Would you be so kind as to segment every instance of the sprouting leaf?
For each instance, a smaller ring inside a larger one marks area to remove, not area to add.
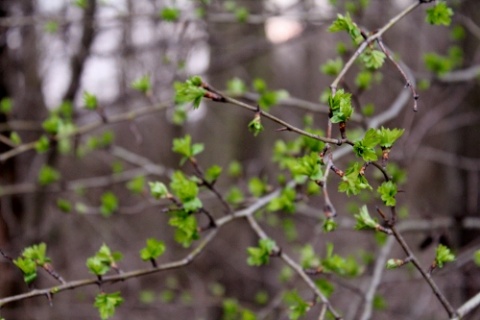
[[[279,197],[274,198],[269,204],[267,207],[267,210],[272,211],[276,211],[283,210],[290,213],[294,212],[295,206],[296,191],[292,188],[286,188],[284,189],[283,189]]]
[[[270,239],[260,239],[258,247],[252,247],[246,248],[249,256],[247,260],[248,265],[253,266],[260,266],[265,265],[269,263],[269,258],[276,246],[275,242]]]
[[[323,179],[323,173],[321,167],[322,162],[318,153],[314,152],[308,154],[301,158],[296,159],[296,161],[291,165],[291,170],[294,175],[306,176],[313,181],[317,181]]]
[[[455,260],[455,256],[448,247],[445,246],[441,244],[439,244],[436,250],[436,255],[435,260],[436,264],[439,268],[443,268],[443,265],[446,263],[451,262]]]
[[[122,304],[124,300],[121,296],[120,292],[110,293],[111,294],[104,293],[100,293],[96,296],[95,300],[94,305],[98,310],[101,319],[104,320],[111,318],[115,314],[116,308]]]
[[[164,253],[166,249],[165,245],[163,241],[159,241],[154,238],[150,238],[146,240],[146,246],[142,249],[140,251],[140,255],[141,259],[145,261],[157,259],[159,257]]]
[[[100,210],[101,214],[105,217],[109,217],[111,215],[117,210],[119,206],[118,199],[114,193],[110,191],[103,193],[101,197],[101,203]]]
[[[447,6],[445,2],[441,1],[437,1],[436,5],[426,10],[427,15],[426,16],[426,21],[431,24],[434,25],[440,25],[449,26],[451,22],[451,18],[453,15],[453,10]]]
[[[328,98],[328,103],[332,112],[331,123],[337,123],[344,122],[348,121],[353,113],[353,108],[351,102],[351,94],[346,92],[342,89],[337,90],[333,96],[330,94]]]
[[[376,229],[378,224],[370,215],[366,206],[365,205],[360,209],[360,213],[354,215],[354,219],[355,217],[357,224],[356,222],[355,228],[356,230],[369,229]]]
[[[54,168],[47,165],[43,165],[40,170],[38,176],[38,181],[41,186],[46,186],[60,180],[61,176],[60,172],[55,169]]]
[[[226,201],[231,204],[233,205],[237,205],[241,204],[244,200],[245,198],[242,192],[238,187],[234,186],[228,190],[228,191],[225,197]]]
[[[145,75],[137,79],[132,82],[131,86],[133,89],[138,91],[144,94],[147,94],[151,89],[151,79],[149,75]]]
[[[165,184],[157,181],[153,182],[149,182],[150,192],[152,196],[156,199],[164,198],[167,197],[168,193],[168,190]]]
[[[139,194],[142,193],[143,190],[145,185],[145,176],[138,176],[134,178],[127,183],[127,189],[131,191],[131,192],[135,194]]]
[[[217,165],[214,165],[210,167],[205,171],[205,180],[209,183],[213,183],[218,179],[222,172],[222,168],[221,167]]]
[[[395,197],[397,193],[397,188],[396,184],[391,181],[390,181],[382,183],[378,188],[377,191],[380,195],[383,202],[388,206],[395,206],[396,204],[396,199]]]
[[[381,128],[377,130],[380,140],[379,145],[383,148],[391,148],[394,143],[403,135],[404,131],[404,129],[396,129],[398,128],[391,129],[385,128],[382,126]]]
[[[345,16],[338,14],[336,19],[329,28],[328,30],[331,32],[335,32],[346,31],[350,36],[352,40],[356,45],[360,44],[363,40],[360,30],[358,27],[352,20],[349,13],[348,12]]]
[[[383,64],[386,57],[386,56],[384,52],[378,50],[368,49],[363,52],[360,56],[361,61],[363,62],[366,68],[371,69],[379,69]]]
[[[264,128],[262,124],[260,115],[258,114],[257,114],[252,121],[248,124],[248,128],[251,133],[256,137],[259,134],[264,130]]]
[[[368,189],[372,190],[372,188],[363,174],[361,173],[362,169],[362,165],[358,163],[354,163],[346,170],[344,176],[342,177],[342,181],[339,185],[339,191],[344,192],[348,195],[357,195],[361,190]]]
[[[172,22],[177,22],[180,16],[180,11],[178,8],[170,7],[164,7],[160,12],[160,18],[165,21]]]
[[[339,74],[343,67],[343,62],[341,58],[337,58],[334,60],[331,59],[321,66],[321,72],[329,76],[335,76]]]
[[[189,247],[193,241],[197,240],[199,237],[196,218],[191,214],[185,211],[178,211],[174,213],[174,216],[169,219],[169,225],[176,227],[174,239],[184,247]]]
[[[201,87],[202,82],[201,78],[197,76],[193,76],[184,82],[175,82],[174,85],[175,92],[175,96],[174,100],[176,104],[193,103],[193,106],[195,109],[199,107],[202,99],[207,91]]]
[[[89,92],[85,91],[83,94],[83,100],[85,108],[89,110],[96,110],[98,106],[97,96]]]
[[[377,161],[378,157],[375,150],[375,146],[380,142],[380,137],[375,129],[369,129],[365,134],[364,138],[354,143],[353,149],[356,155],[361,158],[365,161]]]
[[[267,183],[258,177],[254,177],[249,180],[248,185],[248,189],[251,194],[255,197],[259,197],[266,193],[268,189]]]
[[[247,90],[247,87],[245,83],[239,78],[237,78],[235,77],[227,82],[227,89],[229,93],[229,94],[236,95],[240,95],[244,94]]]
[[[289,307],[289,319],[292,320],[297,320],[304,316],[310,309],[311,305],[307,302],[300,296],[296,290],[292,290],[294,291],[289,291],[285,293],[284,297],[284,301],[286,302]]]

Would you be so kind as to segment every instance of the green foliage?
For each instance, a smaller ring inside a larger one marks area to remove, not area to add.
[[[100,212],[104,217],[108,217],[110,216],[118,209],[119,205],[118,199],[114,193],[110,191],[106,191],[108,192],[103,193],[101,197],[101,201]]]
[[[405,263],[405,261],[401,259],[388,259],[386,263],[386,268],[389,269],[395,269],[400,267],[404,265]]]
[[[359,45],[363,40],[360,30],[356,24],[352,20],[348,12],[345,16],[338,14],[336,19],[328,29],[331,32],[337,32],[346,31],[350,36],[354,44]]]
[[[256,320],[256,317],[254,313],[250,310],[243,307],[234,299],[224,299],[223,302],[223,314],[221,319],[224,320]]]
[[[365,70],[358,73],[355,80],[355,83],[359,89],[364,90],[366,90],[370,88],[372,83],[374,79],[373,73],[372,72],[368,70]]]
[[[160,17],[163,21],[174,22],[178,21],[180,16],[180,11],[178,8],[170,7],[164,7],[160,12]]]
[[[300,264],[304,269],[315,268],[319,267],[321,262],[319,257],[316,254],[314,250],[312,245],[308,244],[301,248],[300,255]]]
[[[264,129],[263,125],[261,121],[261,117],[260,114],[257,113],[252,121],[249,122],[248,127],[249,130],[255,137],[263,131]]]
[[[145,182],[145,176],[137,176],[128,182],[126,186],[128,190],[135,194],[140,194],[144,190]]]
[[[59,23],[58,22],[53,20],[46,21],[43,27],[44,31],[47,33],[53,34],[58,32],[59,27]]]
[[[22,140],[20,136],[17,132],[13,131],[10,134],[10,139],[13,144],[18,146],[19,145],[22,143]]]
[[[378,188],[377,191],[380,195],[383,202],[388,206],[395,206],[396,204],[396,199],[395,197],[397,193],[397,188],[396,184],[391,181],[390,181],[382,183]]]
[[[355,259],[351,257],[345,258],[333,253],[333,244],[329,243],[327,245],[327,251],[326,258],[321,261],[322,266],[325,272],[332,272],[339,275],[344,276],[351,276],[349,277],[357,276],[361,272],[360,267]]]
[[[445,2],[441,1],[437,1],[436,5],[426,10],[427,15],[426,16],[426,22],[433,25],[440,25],[449,26],[451,22],[451,18],[453,15],[453,10],[446,5]]]
[[[135,90],[140,92],[144,94],[146,94],[151,91],[152,86],[151,81],[151,79],[149,75],[145,75],[135,80],[131,83],[131,87]]]
[[[69,201],[65,199],[59,198],[56,202],[57,208],[61,211],[65,213],[70,213],[72,210],[72,203]]]
[[[365,177],[362,173],[363,169],[361,164],[355,162],[347,168],[338,189],[340,192],[344,192],[348,195],[355,195],[359,194],[361,190],[369,189],[371,190],[372,188]]]
[[[379,134],[380,140],[379,145],[383,148],[391,148],[396,141],[397,140],[403,135],[404,131],[404,129],[391,129],[385,128],[382,126],[381,128],[377,130],[378,136]]]
[[[173,146],[172,150],[177,153],[183,156],[181,160],[181,164],[182,164],[187,160],[191,159],[202,152],[204,149],[204,145],[199,143],[196,143],[192,145],[191,140],[191,136],[187,134],[184,138],[178,138],[173,140]]]
[[[357,230],[370,229],[376,229],[378,225],[377,221],[376,221],[371,217],[369,213],[366,205],[363,205],[361,208],[359,213],[354,215],[354,217],[356,221],[355,229]]]
[[[449,49],[447,56],[443,56],[436,53],[428,53],[424,54],[423,58],[426,68],[430,71],[434,73],[438,76],[444,75],[452,70],[456,67],[460,66],[463,59],[463,51],[459,48],[454,46]]]
[[[335,60],[331,59],[326,62],[326,63],[322,65],[320,69],[323,74],[330,76],[336,76],[339,74],[343,67],[343,62],[341,58],[336,58]]]
[[[225,197],[226,201],[231,204],[233,205],[237,205],[242,204],[245,198],[239,187],[234,186],[230,188]]]
[[[346,92],[342,89],[336,91],[335,95],[330,95],[328,99],[328,103],[330,108],[332,112],[331,123],[337,123],[344,122],[348,121],[353,113],[353,108],[351,102],[351,94]]]
[[[272,211],[278,211],[282,210],[288,212],[293,213],[295,209],[295,204],[294,204],[296,196],[296,191],[292,188],[286,188],[284,189],[283,189],[280,195],[272,200],[267,206],[267,210]]]
[[[243,172],[243,168],[241,163],[237,161],[233,161],[229,164],[228,169],[228,174],[230,177],[237,178],[241,176]]]
[[[73,4],[78,7],[85,10],[87,7],[88,9],[88,4],[87,0],[73,0]]]
[[[50,142],[47,136],[43,135],[35,142],[35,150],[39,153],[44,153],[49,150]]]
[[[306,176],[310,179],[314,181],[320,181],[323,177],[323,172],[321,167],[322,161],[318,153],[314,152],[310,152],[312,153],[306,155],[301,158],[296,159],[296,161],[292,164],[291,169],[293,175]]]
[[[2,98],[0,101],[0,113],[5,114],[9,114],[12,112],[13,106],[13,100],[10,98]]]
[[[168,190],[165,184],[157,181],[153,182],[149,182],[150,192],[150,193],[155,199],[159,199],[167,197],[169,193],[168,194]]]
[[[246,22],[248,19],[250,14],[247,8],[243,7],[239,7],[235,9],[234,13],[237,21],[241,23]]]
[[[244,94],[247,90],[247,87],[245,83],[239,78],[235,77],[236,78],[233,78],[227,82],[227,90],[229,94],[236,96]]]
[[[325,219],[322,225],[322,227],[323,231],[327,233],[330,232],[335,231],[338,226],[338,224],[332,219],[327,219],[329,218]]]
[[[475,251],[475,252],[473,256],[473,260],[475,264],[479,267],[480,267],[480,250],[479,250]]]
[[[375,129],[369,129],[365,134],[364,138],[354,143],[353,149],[355,154],[360,157],[366,162],[375,161],[379,158],[376,153],[375,148],[380,142],[381,138]]]
[[[360,55],[360,59],[367,69],[374,69],[372,70],[378,69],[382,66],[384,62],[386,57],[385,53],[381,51],[368,48]]]
[[[199,238],[197,223],[196,217],[184,210],[179,210],[174,212],[174,216],[169,219],[169,225],[170,225],[176,228],[174,237],[177,242],[186,248],[190,246],[192,242]]]
[[[22,255],[12,261],[22,272],[24,277],[25,283],[29,284],[33,282],[37,277],[37,266],[41,267],[46,265],[47,263],[52,262],[50,258],[46,256],[47,247],[45,243],[40,243],[40,244],[27,247],[23,250]]]
[[[455,260],[455,256],[448,247],[445,246],[441,244],[440,243],[436,249],[436,253],[435,262],[437,267],[442,268],[443,268],[444,264]]]
[[[143,261],[155,260],[156,259],[165,253],[166,247],[163,241],[159,241],[154,238],[150,238],[146,240],[146,246],[140,250],[140,256]]]
[[[171,179],[170,188],[175,196],[180,200],[183,205],[183,209],[188,212],[192,212],[196,211],[202,207],[202,201],[197,197],[199,190],[196,182],[188,178],[180,171],[175,171]]]
[[[116,267],[116,262],[120,261],[123,257],[120,252],[112,252],[110,248],[105,244],[103,244],[95,255],[96,256],[89,257],[86,262],[87,267],[92,274],[99,276],[106,274],[112,267]]]
[[[54,168],[47,165],[43,165],[40,170],[38,176],[38,181],[41,186],[46,186],[51,184],[60,180],[61,176],[60,172],[55,169]]]
[[[260,239],[258,247],[251,247],[247,248],[248,257],[247,261],[248,265],[253,266],[260,266],[268,264],[271,255],[276,248],[276,244],[273,240],[269,239]]]
[[[175,92],[175,96],[174,100],[176,104],[193,103],[194,109],[198,108],[200,104],[202,99],[207,92],[204,88],[201,87],[202,81],[201,77],[197,76],[192,76],[184,82],[175,82],[174,85]]]
[[[253,82],[253,87],[256,92],[260,94],[260,97],[258,101],[258,105],[265,110],[269,110],[272,106],[276,105],[279,101],[288,97],[289,95],[287,91],[283,90],[272,91],[268,89],[266,82],[262,79],[256,78]]]
[[[285,303],[289,306],[289,319],[292,320],[297,320],[301,318],[303,316],[310,310],[311,306],[308,302],[307,302],[300,296],[296,290],[292,290],[285,293],[284,298]]]
[[[83,94],[83,97],[84,107],[89,110],[95,110],[99,107],[98,106],[97,96],[89,92],[85,91]]]
[[[101,319],[104,320],[111,318],[115,314],[116,308],[122,304],[124,300],[121,296],[119,291],[117,292],[108,294],[106,293],[101,293],[96,296],[95,300],[94,305],[98,310]]]
[[[223,169],[219,166],[217,165],[213,165],[207,169],[205,173],[205,177],[204,177],[207,182],[212,184],[213,183],[218,179],[221,174]]]
[[[253,177],[249,180],[248,185],[248,189],[251,194],[255,197],[260,197],[266,193],[268,189],[268,186],[265,181],[264,181],[258,177]]]

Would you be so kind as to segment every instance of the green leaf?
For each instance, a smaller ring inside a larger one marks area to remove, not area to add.
[[[375,150],[375,146],[379,144],[381,139],[379,135],[376,130],[372,128],[367,131],[363,139],[355,142],[353,148],[356,155],[361,158],[365,161],[369,162],[370,161],[377,161],[378,157]]]
[[[193,103],[193,106],[195,109],[199,107],[202,99],[207,92],[204,88],[201,87],[202,83],[202,79],[198,76],[194,76],[183,82],[175,82],[174,85],[175,92],[175,96],[174,100],[176,104]]]
[[[253,266],[260,266],[265,265],[269,263],[270,256],[273,252],[276,247],[276,243],[271,239],[259,239],[259,247],[251,247],[247,248],[247,252],[249,256],[247,260],[248,265]]]
[[[232,95],[238,96],[243,94],[247,91],[247,87],[243,81],[239,78],[233,78],[227,82],[227,91]]]
[[[335,289],[335,286],[329,281],[325,279],[318,279],[314,281],[316,285],[323,294],[328,298],[332,295]]]
[[[360,56],[360,60],[362,61],[366,68],[371,69],[379,69],[383,64],[385,60],[386,56],[382,51],[370,49],[366,49]]]
[[[22,143],[22,140],[20,136],[17,132],[13,131],[10,133],[10,137],[9,137],[13,144],[18,146],[19,145]]]
[[[292,188],[286,188],[284,189],[283,189],[279,197],[274,198],[268,205],[267,208],[268,211],[278,211],[282,210],[288,212],[293,213],[295,209],[295,204],[294,204],[296,196],[296,191]]]
[[[109,191],[102,194],[101,199],[101,203],[100,210],[101,214],[105,217],[109,217],[110,216],[117,210],[119,206],[118,199],[114,193]]]
[[[54,168],[47,165],[43,165],[40,170],[38,176],[38,181],[41,186],[46,186],[51,184],[60,180],[61,176],[60,172],[55,169]]]
[[[345,258],[333,253],[333,244],[327,242],[327,254],[326,258],[321,261],[322,266],[325,272],[332,272],[339,275],[344,276],[352,276],[350,277],[357,276],[361,272],[360,267],[355,259],[351,257]]]
[[[175,195],[184,205],[189,202],[196,202],[201,208],[201,203],[199,199],[197,202],[198,188],[197,183],[189,179],[180,171],[175,171],[171,179],[170,188]],[[195,211],[200,208],[195,209],[190,211]]]
[[[237,178],[241,176],[243,172],[242,164],[240,162],[236,161],[233,161],[229,164],[228,169],[228,174],[230,177]]]
[[[380,142],[379,143],[382,148],[391,148],[394,143],[403,135],[404,131],[404,129],[387,129],[382,126],[381,128],[377,130],[378,134],[380,138]]]
[[[39,153],[44,153],[49,150],[50,144],[48,137],[44,135],[42,135],[35,143],[35,150]]]
[[[397,193],[397,188],[396,184],[391,181],[390,181],[382,183],[378,188],[377,191],[380,195],[383,202],[388,206],[395,206],[396,204],[396,199],[395,197]]]
[[[252,121],[248,124],[248,128],[251,133],[256,137],[259,134],[264,130],[264,128],[261,122],[261,118],[259,114],[257,114]]]
[[[363,174],[361,173],[362,169],[362,165],[358,163],[353,163],[345,172],[344,176],[342,177],[342,181],[339,185],[339,191],[344,192],[348,195],[356,195],[362,190],[369,189],[371,190],[372,188]]]
[[[83,100],[85,108],[89,110],[96,110],[98,107],[98,103],[96,95],[93,94],[89,92],[85,91],[83,94]]]
[[[215,182],[219,177],[222,172],[222,168],[221,167],[217,165],[213,165],[206,170],[205,175],[205,180],[209,183],[211,184]]]
[[[292,164],[291,169],[293,175],[307,176],[310,179],[314,181],[318,181],[323,178],[323,174],[321,166],[322,162],[320,157],[317,152],[312,152],[308,154],[301,158],[299,158]]]
[[[37,275],[36,269],[37,267],[36,263],[30,259],[29,259],[22,257],[18,257],[17,259],[13,260],[13,263],[22,271],[24,278],[25,283],[29,284],[33,282],[36,279]]]
[[[146,246],[142,249],[140,251],[140,256],[143,261],[155,260],[156,259],[165,253],[166,247],[163,241],[159,241],[154,238],[150,238],[146,240]]]
[[[480,267],[480,250],[479,250],[475,251],[475,252],[473,256],[473,260],[475,264],[479,267]]]
[[[327,218],[326,220],[325,218],[323,225],[322,224],[322,228],[326,233],[330,232],[335,231],[338,226],[335,220]]]
[[[328,98],[328,103],[332,112],[331,123],[337,123],[344,122],[348,121],[353,113],[353,108],[351,102],[351,94],[346,92],[342,89],[336,91],[335,95],[331,96],[331,92]]]
[[[357,230],[370,229],[376,229],[378,224],[370,215],[366,206],[367,205],[363,205],[360,210],[360,213],[354,215],[354,217],[356,221],[355,229]]]
[[[116,263],[122,259],[122,254],[119,252],[112,252],[110,248],[106,244],[102,244],[99,250],[95,255],[87,259],[86,264],[87,267],[91,273],[96,275],[101,276],[105,274],[109,271],[111,267],[116,267]]]
[[[157,181],[155,182],[149,182],[150,192],[152,196],[156,199],[164,198],[167,197],[168,193],[168,190],[165,184]]]
[[[314,250],[312,245],[308,244],[303,247],[302,248],[300,252],[300,265],[305,269],[314,268],[318,268],[320,265],[320,259],[316,254]]]
[[[359,28],[358,27],[352,20],[349,13],[348,12],[345,16],[338,14],[336,19],[329,28],[328,30],[331,32],[335,32],[346,31],[350,36],[354,44],[358,45],[359,44],[363,41],[363,37],[362,36]]]
[[[232,187],[231,187],[227,193],[225,198],[227,202],[233,205],[238,205],[244,202],[244,196],[242,192],[238,187],[234,186]]]
[[[247,8],[243,7],[239,7],[235,9],[234,14],[238,22],[242,23],[247,21],[249,16],[249,12]]]
[[[452,70],[455,66],[454,62],[450,57],[446,57],[439,55],[435,53],[426,53],[423,57],[424,62],[427,69],[432,72],[439,76],[440,76],[447,73]]]
[[[330,76],[336,76],[339,74],[343,67],[343,62],[341,58],[336,58],[335,60],[329,59],[326,63],[322,65],[320,69],[323,74]]]
[[[446,263],[451,262],[455,260],[455,256],[448,247],[445,246],[441,244],[440,243],[436,249],[436,255],[435,260],[436,264],[439,268],[443,268],[443,265]]]
[[[297,320],[304,316],[310,309],[311,305],[304,300],[298,293],[296,290],[292,290],[294,291],[289,291],[285,293],[284,297],[284,301],[286,302],[289,307],[289,319],[292,320]]]
[[[133,89],[138,91],[144,94],[146,94],[151,91],[151,87],[152,87],[151,83],[151,79],[149,75],[145,75],[137,79],[132,82],[131,86]]]
[[[366,71],[359,72],[355,80],[355,84],[357,85],[359,89],[364,90],[366,90],[370,88],[374,78],[372,72],[368,70],[364,70]]]
[[[395,269],[400,267],[404,265],[405,263],[405,261],[401,259],[388,259],[386,263],[386,268],[389,269]]]
[[[192,145],[191,140],[191,136],[187,134],[186,136],[182,138],[178,138],[173,140],[173,145],[172,150],[177,153],[183,156],[181,163],[182,164],[188,159],[192,158],[196,155],[200,153],[204,150],[204,145],[202,144],[197,143]]]
[[[268,189],[267,185],[263,180],[258,177],[254,177],[249,180],[248,185],[248,189],[251,194],[255,197],[260,197],[266,193]]]
[[[10,98],[2,98],[0,101],[0,113],[5,114],[9,114],[12,112],[13,106],[13,100]]]
[[[179,20],[180,15],[180,11],[178,8],[168,7],[164,7],[160,12],[160,18],[165,21],[171,22],[175,22]]]
[[[177,211],[174,216],[169,219],[169,225],[176,227],[174,239],[184,247],[189,247],[193,241],[197,240],[199,237],[197,225],[197,221],[195,217],[185,211]]]
[[[111,318],[115,313],[117,307],[121,305],[124,301],[119,292],[118,292],[108,294],[106,293],[101,293],[96,296],[95,300],[94,305],[98,310],[101,319],[104,320]]]
[[[128,182],[127,185],[126,184],[128,190],[135,194],[140,194],[144,190],[145,182],[145,176],[138,176]]]
[[[426,16],[426,22],[433,25],[440,25],[449,26],[451,22],[451,18],[453,15],[453,10],[446,5],[443,1],[437,1],[436,5],[426,10],[427,15]]]
[[[65,213],[70,213],[72,210],[72,203],[69,201],[65,199],[59,198],[56,203],[58,209],[61,211]]]

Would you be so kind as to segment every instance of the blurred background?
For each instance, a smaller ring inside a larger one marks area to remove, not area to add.
[[[195,1],[187,0],[1,0],[0,5],[0,100],[13,103],[12,112],[0,114],[1,137],[17,132],[25,144],[36,140],[44,133],[41,125],[51,111],[69,101],[73,107],[73,121],[79,126],[100,123],[100,115],[84,109],[84,92],[95,94],[107,120],[132,112],[145,113],[130,120],[103,124],[71,141],[81,156],[72,151],[63,153],[54,148],[46,153],[25,152],[0,163],[0,248],[14,258],[27,246],[45,241],[54,267],[67,281],[91,277],[84,263],[104,243],[124,254],[119,268],[131,270],[147,267],[137,256],[147,237],[155,237],[167,242],[167,250],[160,262],[175,261],[190,252],[173,242],[167,216],[160,211],[165,204],[151,201],[146,188],[137,194],[127,184],[134,179],[168,182],[169,173],[178,168],[191,172],[189,165],[179,166],[180,157],[172,153],[172,140],[190,133],[193,141],[205,143],[205,151],[197,159],[204,168],[216,164],[226,168],[234,161],[241,163],[244,172],[236,179],[222,174],[217,188],[225,195],[233,185],[245,191],[249,178],[257,176],[277,188],[278,168],[271,163],[277,139],[296,140],[296,134],[276,131],[279,125],[264,120],[265,131],[255,138],[246,128],[254,115],[233,105],[203,102],[198,110],[173,104],[173,84],[195,74],[222,91],[233,78],[241,79],[248,89],[240,97],[255,104],[254,79],[263,79],[271,90],[285,90],[290,94],[270,111],[295,126],[303,127],[305,115],[313,116],[313,128],[326,131],[328,115],[321,97],[334,79],[320,70],[329,59],[341,58],[345,63],[354,51],[347,34],[327,32],[337,13],[349,12],[355,22],[365,30],[375,31],[415,0],[370,1],[280,0]],[[353,93],[357,117],[349,126],[353,136],[367,126],[401,127],[407,130],[391,154],[392,169],[402,182],[398,200],[405,236],[427,270],[439,241],[456,251],[457,261],[434,275],[442,291],[456,308],[480,290],[480,271],[470,258],[479,247],[480,96],[479,91],[480,57],[480,11],[476,0],[447,1],[455,11],[451,27],[432,26],[425,22],[426,3],[407,16],[386,33],[382,40],[414,81],[420,96],[417,113],[412,111],[413,97],[396,67],[387,61],[373,76],[372,88],[360,89],[355,85],[359,67],[355,65],[340,86]],[[281,298],[286,290],[295,288],[308,302],[314,295],[298,278],[287,276],[281,261],[273,259],[267,267],[248,267],[246,248],[257,243],[257,238],[245,221],[239,220],[225,226],[201,256],[187,267],[105,286],[107,291],[121,291],[125,301],[113,319],[228,319],[223,306],[227,297],[258,313],[257,319],[288,319],[288,308]],[[309,243],[321,257],[325,255],[327,242],[333,243],[338,254],[355,257],[362,266],[362,276],[355,278],[317,275],[314,279],[326,279],[336,288],[329,300],[348,319],[361,319],[364,293],[372,278],[376,254],[381,250],[372,233],[353,231],[352,215],[362,203],[380,204],[377,198],[344,196],[336,191],[340,179],[332,173],[328,188],[338,214],[339,230],[331,234],[322,233],[323,199],[321,195],[305,199],[295,213],[265,213],[259,221],[286,252],[298,257],[299,248]],[[416,270],[406,267],[382,275],[372,319],[446,319],[446,313]],[[0,312],[5,319],[98,319],[92,300],[99,289],[93,285],[55,295],[52,308],[44,297],[6,305]],[[0,259],[0,298],[29,291],[19,270],[5,259]],[[101,195],[109,190],[119,198],[119,208],[109,219],[101,216]],[[61,180],[44,188],[36,181],[40,170],[45,163],[61,172]],[[432,52],[445,57],[443,71],[435,72],[425,64],[425,55]],[[145,95],[132,88],[132,83],[144,76],[149,76],[153,88]],[[335,164],[343,170],[354,157],[336,146]],[[223,216],[221,203],[206,195],[203,201],[215,217]],[[43,272],[33,286],[40,288],[54,286],[55,280]],[[73,203],[74,211],[66,215],[56,205],[59,197]],[[389,258],[404,258],[403,252],[391,242]],[[317,319],[321,308],[317,304],[304,319]],[[2,138],[0,151],[1,155],[13,148]],[[479,319],[480,311],[474,312],[466,319]],[[172,18],[165,9],[178,9]]]

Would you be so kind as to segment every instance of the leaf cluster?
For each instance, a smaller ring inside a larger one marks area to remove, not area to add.
[[[248,257],[247,261],[248,265],[253,266],[260,266],[265,265],[269,263],[270,257],[276,247],[276,243],[271,239],[260,239],[258,243],[258,247],[251,247],[247,248]]]
[[[124,257],[121,253],[117,251],[113,253],[110,248],[105,244],[103,244],[95,255],[87,259],[86,264],[87,267],[92,274],[99,276],[106,274],[112,267],[116,267],[116,262],[120,261]]]
[[[52,260],[46,256],[46,251],[47,247],[45,243],[41,243],[39,244],[30,246],[24,249],[22,253],[18,258],[13,260],[13,263],[22,271],[24,278],[25,283],[29,284],[33,282],[37,277],[37,267],[42,267],[48,263]]]

